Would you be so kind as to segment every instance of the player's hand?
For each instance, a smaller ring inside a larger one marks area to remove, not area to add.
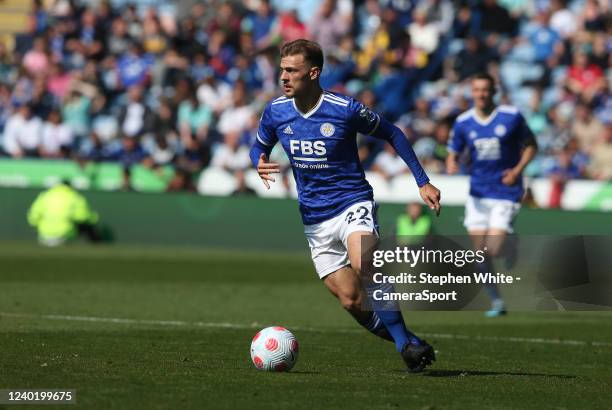
[[[520,175],[521,174],[517,172],[513,169],[507,169],[503,172],[502,177],[502,183],[508,186],[514,185],[517,181]]]
[[[440,190],[431,184],[428,183],[419,188],[419,193],[423,200],[432,211],[433,209],[436,213],[436,216],[439,216],[441,208],[440,199],[441,197]]]
[[[267,189],[270,189],[270,182],[275,182],[275,180],[270,174],[276,173],[280,173],[280,164],[272,162],[268,162],[266,155],[262,153],[260,156],[259,161],[257,167],[257,171],[259,175]]]
[[[446,171],[448,175],[452,175],[458,173],[459,171],[459,167],[455,158],[450,156],[449,155],[446,159]]]

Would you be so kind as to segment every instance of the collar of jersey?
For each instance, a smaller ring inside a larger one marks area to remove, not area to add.
[[[498,108],[496,107],[487,117],[483,119],[479,117],[475,109],[473,109],[473,115],[472,115],[475,121],[480,125],[485,126],[489,124],[496,116],[498,112]]]
[[[292,99],[292,103],[295,110],[304,118],[308,118],[314,114],[319,108],[322,104],[325,93],[326,92],[322,91],[318,101],[317,102],[315,106],[306,113],[301,112],[297,106],[295,102],[295,99]]]

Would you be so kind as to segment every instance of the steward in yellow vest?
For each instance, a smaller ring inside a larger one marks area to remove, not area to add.
[[[37,229],[39,242],[47,246],[57,246],[77,237],[81,233],[86,234],[90,240],[95,241],[101,240],[96,228],[99,217],[97,213],[91,210],[85,197],[67,184],[63,182],[39,194],[29,210],[27,217],[28,223]]]
[[[399,245],[421,245],[432,232],[432,219],[430,215],[424,214],[421,204],[414,202],[406,205],[406,213],[399,216],[396,223],[396,243]]]

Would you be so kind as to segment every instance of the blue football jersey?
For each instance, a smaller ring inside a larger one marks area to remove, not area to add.
[[[295,178],[301,215],[304,224],[309,225],[319,223],[334,217],[351,205],[360,201],[373,200],[373,191],[366,178],[358,156],[356,133],[371,134],[376,130],[380,121],[379,115],[352,98],[342,95],[324,91],[316,105],[307,113],[300,112],[292,98],[279,97],[268,104],[261,118],[257,138],[263,145],[272,146],[279,141],[290,159]]]
[[[453,128],[448,148],[455,153],[461,153],[466,147],[469,151],[471,163],[470,177],[470,195],[480,198],[490,198],[511,200],[518,203],[521,199],[523,194],[523,187],[522,178],[518,178],[515,185],[509,186],[502,183],[502,177],[505,170],[513,167],[519,162],[524,142],[533,135],[517,108],[506,105],[500,105],[485,120],[478,118],[473,108],[458,116]]]

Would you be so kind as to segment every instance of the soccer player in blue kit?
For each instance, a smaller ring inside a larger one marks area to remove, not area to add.
[[[525,120],[516,107],[505,105],[496,106],[494,102],[495,86],[494,79],[486,72],[474,76],[471,80],[473,108],[463,113],[457,117],[448,146],[449,154],[446,161],[447,174],[453,174],[459,171],[458,157],[467,148],[470,160],[470,194],[466,204],[464,224],[476,249],[487,249],[488,257],[478,268],[482,272],[495,272],[491,259],[500,255],[507,235],[513,233],[512,224],[520,208],[520,204],[524,193],[522,175],[523,170],[534,157],[537,151],[537,145],[534,137]],[[485,289],[492,301],[491,309],[485,313],[487,317],[494,317],[506,314],[506,307],[496,285],[485,285]]]
[[[279,164],[267,161],[275,143],[280,142],[291,162],[298,192],[299,206],[315,269],[325,285],[347,311],[367,330],[380,337],[394,342],[410,372],[420,372],[435,359],[434,348],[406,328],[401,312],[395,309],[362,310],[361,276],[362,270],[362,240],[378,240],[378,229],[372,188],[367,181],[358,157],[356,133],[368,134],[388,141],[411,169],[417,183],[421,197],[436,214],[440,212],[440,191],[432,185],[403,133],[385,119],[350,97],[326,91],[320,87],[319,80],[323,64],[323,54],[319,44],[300,38],[281,47],[280,78],[284,95],[271,101],[266,107],[261,119],[256,140],[251,150],[251,159],[266,187],[275,180],[272,174],[280,172]]]

